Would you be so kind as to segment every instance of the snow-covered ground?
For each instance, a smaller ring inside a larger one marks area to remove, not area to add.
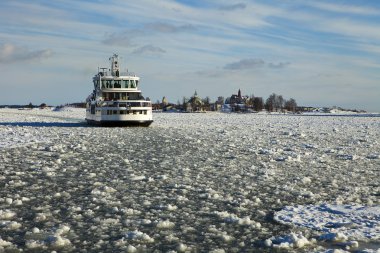
[[[84,109],[58,110],[24,110],[0,109],[0,251],[13,252],[146,252],[271,252],[275,250],[294,252],[375,252],[380,246],[380,117],[275,115],[206,113],[198,114],[156,113],[154,117],[155,122],[148,128],[112,128],[88,127],[84,122]]]

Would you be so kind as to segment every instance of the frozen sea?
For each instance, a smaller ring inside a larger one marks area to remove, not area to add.
[[[195,114],[154,113],[154,123],[148,128],[112,128],[90,127],[84,123],[85,110],[69,108],[62,111],[0,109],[0,252],[242,252],[380,252],[380,115],[345,115],[322,116],[204,113]]]

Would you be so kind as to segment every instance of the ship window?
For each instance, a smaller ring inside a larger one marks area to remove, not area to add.
[[[126,111],[126,114],[130,114],[130,111]]]
[[[112,88],[112,84],[110,80],[107,80],[106,83],[106,87],[108,88]]]
[[[106,81],[102,80],[102,88],[105,88],[105,82]]]
[[[129,98],[132,100],[137,100],[138,98],[138,94],[134,93],[129,93]]]
[[[136,86],[137,88],[139,81],[138,80],[135,80]]]
[[[117,110],[113,110],[113,114],[117,114]]]
[[[122,95],[122,99],[121,97],[122,100],[127,100],[127,97],[125,92],[120,94]]]
[[[129,88],[129,80],[124,80],[124,88]]]
[[[135,88],[136,87],[135,84],[135,80],[130,80],[130,84],[131,88]]]
[[[121,81],[119,80],[115,80],[114,83],[114,88],[121,88]]]
[[[133,111],[133,114],[136,115],[137,113],[137,111]]]
[[[144,115],[147,115],[147,111],[145,109],[144,111]]]
[[[114,100],[115,98],[115,94],[113,92],[109,92],[108,95],[108,100]]]

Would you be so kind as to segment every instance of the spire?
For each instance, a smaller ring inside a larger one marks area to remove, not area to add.
[[[238,97],[241,98],[242,98],[241,94],[241,90],[239,88],[238,93]]]

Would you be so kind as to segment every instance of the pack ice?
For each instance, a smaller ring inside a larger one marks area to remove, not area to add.
[[[379,184],[380,162],[380,117],[373,115],[316,116],[292,115],[202,113],[187,114],[171,113],[154,113],[154,123],[148,128],[112,128],[88,127],[84,122],[85,111],[81,109],[66,108],[54,110],[26,110],[0,109],[0,251],[9,252],[278,252],[380,252],[379,223],[380,188]]]

